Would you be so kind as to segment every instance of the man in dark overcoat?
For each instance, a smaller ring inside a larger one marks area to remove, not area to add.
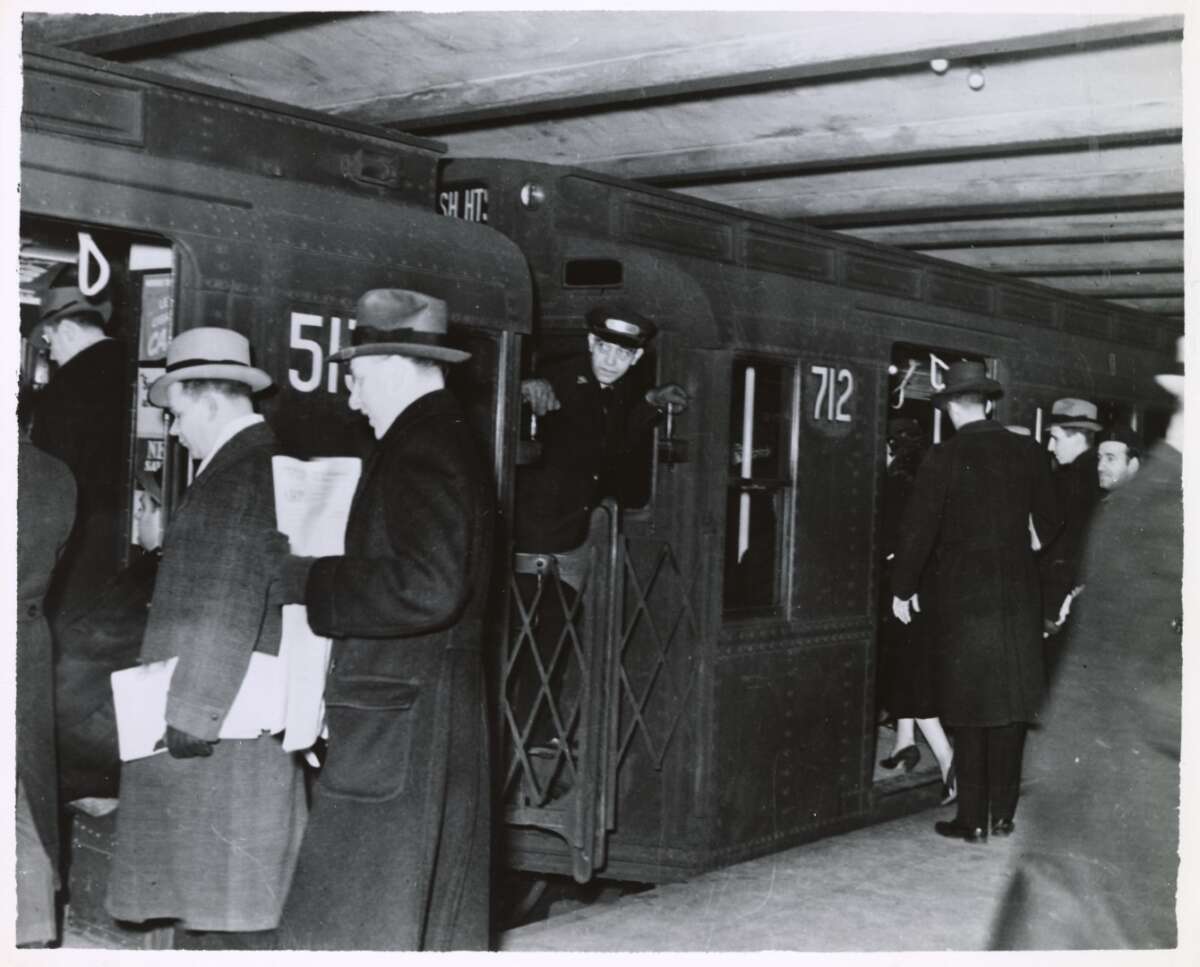
[[[43,294],[38,321],[25,335],[35,344],[48,346],[51,359],[59,367],[47,385],[37,395],[32,431],[32,443],[66,463],[75,477],[78,495],[76,522],[46,604],[53,624],[57,624],[58,615],[84,602],[117,571],[125,457],[128,442],[123,438],[130,380],[124,344],[106,334],[111,315],[111,302],[86,297],[76,285],[54,285]]]
[[[1089,533],[1082,572],[1085,589],[1076,606],[1075,624],[1027,763],[1028,793],[1023,816],[1023,837],[1010,886],[994,927],[992,946],[999,949],[1138,949],[1176,946],[1176,891],[1178,870],[1182,693],[1182,617],[1183,511],[1181,491],[1183,424],[1180,411],[1137,475],[1108,496],[1099,507]],[[1157,378],[1180,395],[1182,376],[1168,374]]]
[[[571,356],[547,366],[538,376],[522,381],[522,395],[538,419],[538,432],[543,448],[539,463],[519,469],[516,485],[515,536],[517,548],[534,552],[566,551],[578,546],[586,536],[591,510],[605,497],[616,497],[621,504],[641,505],[647,494],[638,492],[648,461],[639,476],[637,458],[645,452],[654,426],[669,407],[678,413],[687,407],[688,397],[684,388],[672,383],[644,390],[630,374],[657,331],[653,321],[628,308],[602,305],[588,311],[588,356]]]
[[[168,525],[139,660],[146,663],[178,658],[167,692],[165,745],[168,752],[123,763],[116,847],[110,877],[107,907],[113,917],[126,921],[176,920],[176,947],[254,948],[277,923],[299,848],[306,812],[302,766],[274,734],[251,739],[219,739],[221,727],[245,676],[254,651],[277,654],[281,629],[280,610],[268,601],[268,588],[282,554],[274,511],[272,457],[278,450],[274,434],[252,406],[252,394],[270,386],[270,376],[250,364],[249,344],[243,335],[224,328],[200,327],[178,334],[168,347],[166,373],[150,386],[150,402],[170,410],[171,432],[201,463]]]
[[[44,611],[44,601],[58,557],[70,534],[76,506],[76,487],[68,466],[21,438],[18,451],[17,530],[16,733],[17,800],[16,805],[17,909],[17,944],[41,946],[56,939],[55,884],[59,859],[58,815],[51,630]]]
[[[938,700],[942,721],[954,728],[959,811],[953,821],[935,823],[938,834],[973,841],[987,839],[989,810],[994,834],[1011,833],[1019,792],[1022,751],[1027,723],[1035,720],[1044,689],[1040,588],[1030,531],[1031,522],[1040,542],[1048,539],[1061,524],[1048,463],[1038,445],[987,418],[986,400],[1002,394],[1001,385],[988,377],[982,363],[965,361],[952,363],[934,401],[945,410],[956,431],[951,439],[935,447],[921,465],[909,503],[893,571],[894,613],[903,622],[911,621],[911,605],[924,571],[929,570]]]
[[[325,692],[328,732],[327,755],[313,793],[310,821],[278,934],[283,948],[419,950],[487,949],[490,855],[488,736],[482,655],[482,623],[488,596],[493,518],[490,485],[479,447],[458,403],[445,386],[444,366],[464,361],[470,354],[448,346],[445,302],[407,289],[370,290],[359,300],[352,346],[335,355],[349,364],[350,408],[366,415],[378,442],[364,467],[348,518],[343,557],[289,558],[279,575],[283,600],[305,603],[313,632],[334,639]]]
[[[1048,430],[1050,451],[1054,461],[1053,478],[1057,503],[1063,518],[1063,525],[1057,534],[1043,549],[1039,557],[1039,566],[1042,580],[1044,629],[1052,637],[1060,631],[1062,606],[1067,596],[1079,584],[1078,575],[1089,521],[1103,493],[1099,483],[1097,450],[1093,447],[1096,432],[1101,429],[1096,405],[1090,401],[1074,398],[1063,398],[1052,403]],[[1062,642],[1050,642],[1047,646],[1052,660]]]

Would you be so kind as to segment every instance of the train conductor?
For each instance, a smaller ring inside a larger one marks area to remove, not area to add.
[[[488,584],[493,517],[488,476],[460,405],[445,387],[445,368],[470,358],[447,343],[447,305],[439,299],[404,289],[369,290],[358,302],[352,345],[333,357],[349,364],[350,408],[366,415],[378,442],[364,467],[347,522],[343,557],[287,558],[279,573],[283,600],[306,603],[311,629],[334,640],[325,691],[329,737],[326,760],[313,794],[309,823],[279,932],[280,947],[307,949],[454,950],[487,949],[490,863],[489,762],[481,641]]]
[[[517,479],[515,534],[518,549],[541,552],[566,551],[579,545],[586,535],[590,510],[606,496],[627,504],[632,463],[645,446],[656,422],[669,409],[680,413],[690,401],[685,390],[676,384],[665,384],[642,392],[627,374],[643,356],[657,329],[652,321],[629,308],[600,305],[587,312],[588,355],[572,357],[550,365],[540,376],[522,381],[522,396],[538,418],[543,454],[540,466],[523,467]]]

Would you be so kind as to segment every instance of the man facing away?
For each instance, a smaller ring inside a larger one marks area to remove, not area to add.
[[[954,728],[958,803],[956,819],[934,824],[939,835],[974,842],[986,840],[989,828],[999,836],[1012,832],[1019,791],[1022,754],[1027,723],[1035,720],[1044,688],[1039,580],[1029,531],[1031,521],[1040,542],[1050,538],[1060,524],[1049,467],[1040,448],[1029,438],[1016,435],[987,418],[986,400],[1001,395],[1002,386],[987,376],[982,362],[952,362],[934,402],[945,410],[956,431],[952,439],[935,447],[921,464],[908,505],[893,572],[893,611],[906,624],[922,574],[928,569],[937,697],[942,721]]]
[[[278,652],[281,613],[268,603],[268,588],[280,556],[273,495],[272,456],[278,451],[274,435],[252,406],[252,394],[271,385],[270,376],[250,365],[249,344],[243,335],[223,328],[200,327],[179,334],[168,347],[166,373],[150,386],[150,401],[169,410],[172,434],[201,463],[168,526],[140,656],[143,664],[178,657],[167,695],[165,744],[168,752],[123,764],[116,850],[109,882],[108,910],[117,920],[175,919],[177,947],[254,948],[277,923],[305,825],[305,794],[301,766],[272,734],[246,740],[218,739],[220,728],[245,676],[253,651]]]
[[[311,817],[277,939],[284,949],[487,949],[490,861],[488,738],[482,657],[482,623],[488,595],[493,517],[488,475],[461,408],[446,387],[443,366],[465,361],[470,354],[448,346],[446,303],[407,289],[368,290],[358,302],[352,345],[333,357],[349,364],[350,408],[366,415],[378,443],[365,465],[348,517],[343,557],[288,558],[279,573],[282,600],[305,603],[313,632],[334,639],[325,692],[329,736],[326,759],[313,793]]]
[[[54,284],[44,292],[38,321],[26,335],[35,344],[49,347],[50,360],[59,367],[49,383],[37,394],[31,438],[35,445],[66,463],[75,477],[78,494],[78,510],[74,527],[47,600],[47,611],[57,627],[59,614],[87,600],[117,569],[117,545],[126,444],[123,434],[127,396],[127,367],[124,345],[108,335],[112,307],[110,301],[90,299],[74,284]],[[74,278],[71,267],[55,279],[55,283]]]

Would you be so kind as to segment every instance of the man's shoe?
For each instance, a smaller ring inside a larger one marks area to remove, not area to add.
[[[986,828],[963,825],[955,821],[938,821],[934,825],[935,832],[944,837],[961,839],[967,842],[986,842],[987,838]]]
[[[991,832],[996,836],[1007,836],[1013,833],[1015,826],[1013,819],[1004,819],[993,824]]]

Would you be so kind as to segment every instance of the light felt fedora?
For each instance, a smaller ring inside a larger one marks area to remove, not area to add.
[[[166,360],[166,372],[150,385],[148,393],[151,404],[165,408],[168,386],[181,381],[202,379],[229,380],[245,384],[255,393],[272,385],[272,379],[266,372],[250,365],[250,347],[247,338],[236,331],[219,327],[197,327],[178,334],[168,345]]]
[[[1064,398],[1055,401],[1052,405],[1049,423],[1053,426],[1059,426],[1065,429],[1084,429],[1096,431],[1101,430],[1102,426],[1098,420],[1098,410],[1097,405],[1087,400],[1076,398]]]
[[[985,365],[981,362],[963,360],[950,363],[945,376],[942,389],[935,392],[931,398],[933,402],[940,403],[955,395],[965,393],[979,393],[988,397],[1003,396],[1003,388],[1000,383],[987,376]]]
[[[351,335],[351,345],[331,355],[331,360],[342,361],[365,355],[401,355],[457,364],[470,358],[471,353],[448,346],[447,306],[443,300],[415,291],[399,289],[376,289],[368,291],[358,300],[355,317],[356,323]]]

